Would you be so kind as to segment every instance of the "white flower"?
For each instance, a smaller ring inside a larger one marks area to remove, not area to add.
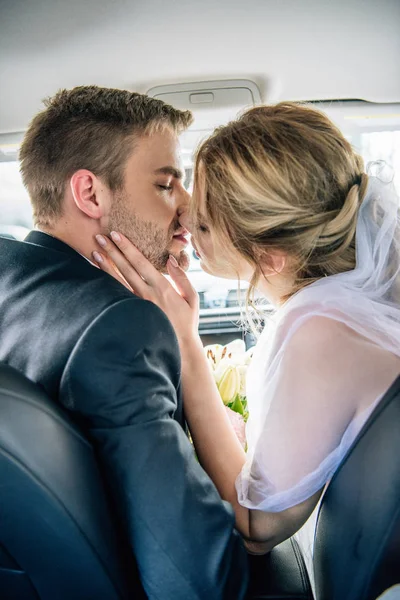
[[[241,365],[237,367],[240,377],[240,384],[239,395],[245,397],[246,395],[246,381],[248,366],[246,365]]]
[[[246,352],[245,344],[241,339],[237,339],[224,346],[217,344],[209,345],[204,347],[204,350],[210,365],[212,366],[213,370],[217,369],[221,361],[228,361],[238,365],[243,364],[245,360]]]
[[[215,370],[221,359],[222,353],[224,346],[217,344],[212,345],[204,346],[204,350],[209,364],[213,371]]]
[[[226,350],[226,355],[230,358],[235,358],[233,357],[242,358],[244,354],[245,356],[246,351],[246,347],[244,341],[240,339],[236,339],[229,343],[224,347]]]
[[[245,356],[245,364],[247,367],[250,363],[253,356],[254,351],[255,347],[253,346],[246,351]]]
[[[237,396],[244,401],[246,396],[246,379],[248,366],[251,360],[253,352],[253,348],[246,351],[245,343],[242,339],[237,339],[224,346],[219,344],[209,345],[204,348],[207,359],[224,404],[229,405],[235,402]],[[236,402],[234,410],[240,410],[241,403]]]

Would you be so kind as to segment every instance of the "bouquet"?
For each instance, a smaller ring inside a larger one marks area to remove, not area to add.
[[[224,346],[217,344],[205,346],[204,350],[211,370],[218,388],[222,401],[226,408],[228,416],[242,446],[246,449],[245,426],[248,416],[246,392],[246,378],[247,370],[251,360],[253,352],[253,347],[246,351],[244,340],[237,339]]]

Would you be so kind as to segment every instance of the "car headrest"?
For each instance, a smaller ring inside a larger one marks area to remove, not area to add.
[[[369,418],[340,467],[332,479],[323,498],[318,516],[314,549],[314,569],[317,599],[330,600],[374,600],[385,590],[400,581],[400,376],[390,388]]]
[[[12,368],[0,364],[0,584],[2,598],[32,598],[44,600],[75,600],[92,598],[110,600],[133,597],[132,582],[128,584],[115,528],[111,518],[105,490],[92,447],[66,413],[45,395],[41,389]]]

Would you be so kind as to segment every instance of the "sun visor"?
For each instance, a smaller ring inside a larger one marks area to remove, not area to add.
[[[211,81],[164,85],[151,88],[147,91],[148,95],[161,100],[181,110],[190,110],[194,116],[194,122],[189,129],[182,136],[183,153],[191,154],[193,150],[202,139],[208,136],[214,128],[235,118],[241,112],[247,108],[261,103],[261,95],[258,87],[253,81],[247,80],[235,79],[231,80]]]
[[[221,115],[224,115],[224,121],[228,115],[234,118],[238,112],[250,106],[261,103],[261,96],[257,85],[251,80],[230,80],[212,81],[165,85],[151,88],[147,93],[148,95],[161,100],[179,109],[190,110],[194,113],[195,121],[192,129],[211,129],[221,123]]]

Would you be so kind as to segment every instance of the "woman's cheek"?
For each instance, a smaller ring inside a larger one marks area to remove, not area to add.
[[[210,263],[214,262],[214,255],[212,247],[204,243],[199,243],[197,246],[200,255],[206,262]]]

